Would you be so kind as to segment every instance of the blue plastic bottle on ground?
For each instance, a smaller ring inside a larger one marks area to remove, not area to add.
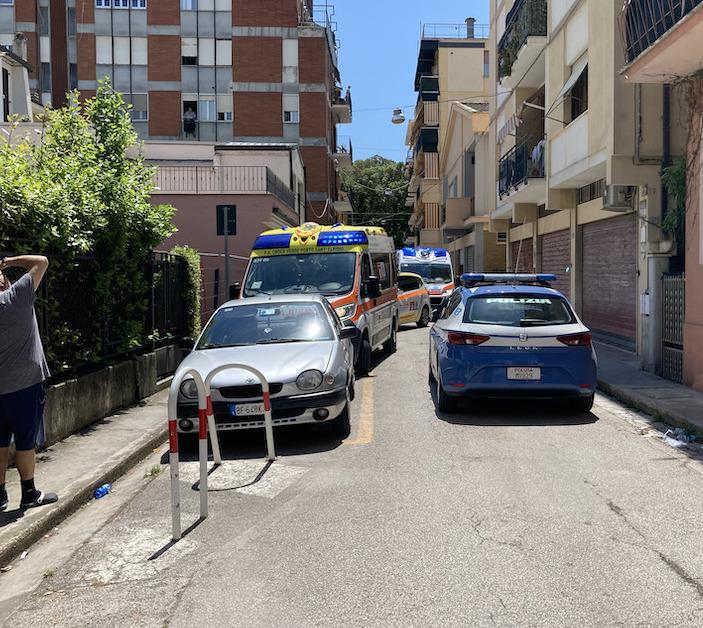
[[[94,495],[95,499],[99,499],[111,492],[112,487],[110,483],[106,483],[101,486],[95,490]]]

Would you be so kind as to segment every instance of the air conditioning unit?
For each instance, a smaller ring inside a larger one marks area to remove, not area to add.
[[[632,211],[634,208],[635,187],[624,185],[607,185],[604,187],[603,200],[603,209],[608,211],[623,212]]]

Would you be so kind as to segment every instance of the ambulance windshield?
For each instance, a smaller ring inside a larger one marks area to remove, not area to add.
[[[249,297],[272,294],[291,294],[318,293],[328,296],[347,294],[353,290],[356,266],[356,253],[315,253],[265,256],[252,259],[244,288],[244,296]]]
[[[430,263],[415,262],[411,263],[401,263],[401,271],[406,272],[411,272],[422,276],[425,282],[430,283],[445,283],[453,281],[451,265],[444,263]]]

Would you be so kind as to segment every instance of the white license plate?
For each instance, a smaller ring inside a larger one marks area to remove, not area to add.
[[[507,379],[512,380],[520,380],[537,381],[541,379],[541,369],[532,367],[507,367]]]
[[[232,404],[229,408],[231,416],[243,416],[264,415],[264,407],[263,403],[249,403],[247,404]]]

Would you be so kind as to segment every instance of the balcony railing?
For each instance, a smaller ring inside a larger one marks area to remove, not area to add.
[[[499,163],[499,195],[501,199],[517,189],[517,187],[526,182],[531,178],[545,178],[545,164],[544,160],[545,148],[545,142],[543,138],[526,138],[502,157]]]
[[[295,208],[295,193],[267,166],[159,166],[153,179],[158,193],[167,194],[271,194],[275,196],[290,208]]]
[[[511,75],[513,65],[521,48],[530,36],[547,36],[547,0],[518,0],[506,17],[506,29],[498,45],[499,78]]]
[[[487,39],[490,31],[490,25],[484,24],[478,24],[470,23],[450,24],[444,24],[434,23],[424,24],[422,30],[422,39],[442,39],[446,38],[465,39],[463,38],[474,39]]]
[[[637,57],[652,45],[698,6],[703,0],[625,0],[619,19],[619,27],[624,46],[627,63],[634,61]]]

